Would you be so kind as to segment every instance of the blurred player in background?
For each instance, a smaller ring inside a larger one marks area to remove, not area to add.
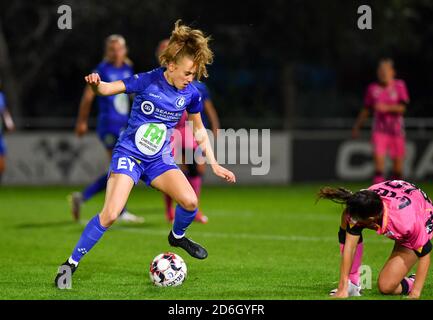
[[[132,110],[127,129],[120,137],[114,149],[109,174],[104,205],[101,211],[91,219],[84,230],[71,255],[62,265],[75,272],[82,257],[90,251],[111,225],[115,222],[126,203],[133,186],[141,179],[148,185],[172,197],[177,203],[174,222],[168,236],[170,246],[182,248],[193,257],[199,259],[207,259],[208,253],[204,247],[186,237],[186,231],[193,221],[198,210],[197,196],[183,173],[176,164],[172,155],[170,139],[175,127],[186,109],[188,117],[193,123],[194,134],[203,150],[214,174],[230,183],[234,183],[236,179],[234,174],[217,163],[208,136],[201,119],[200,113],[202,106],[200,93],[192,83],[195,77],[207,76],[206,66],[212,62],[213,54],[208,45],[209,38],[200,31],[181,24],[177,21],[171,35],[169,44],[160,57],[161,67],[148,72],[140,73],[126,79],[112,82],[103,82],[96,72],[84,77],[97,95],[109,96],[121,93],[135,94]],[[59,268],[55,281],[56,286],[66,270]]]
[[[15,130],[15,126],[12,118],[6,106],[6,100],[0,86],[0,184],[4,173],[6,168],[5,158],[6,154],[6,148],[5,143],[3,137],[3,123],[5,124],[5,128],[7,131],[11,131]]]
[[[97,134],[107,151],[108,156],[111,160],[113,149],[119,137],[127,125],[130,111],[130,100],[127,94],[122,93],[111,96],[97,96],[98,111]],[[127,48],[125,39],[120,35],[113,35],[108,37],[105,42],[105,51],[104,60],[97,66],[95,70],[100,76],[102,81],[110,82],[128,78],[133,74],[132,63],[127,56]],[[105,190],[109,173],[105,172],[82,192],[74,192],[71,197],[72,213],[75,220],[78,221],[80,217],[81,205],[98,193]],[[88,130],[88,120],[91,107],[96,95],[88,84],[83,94],[79,109],[79,114],[75,130],[76,135],[79,137],[83,136]],[[119,219],[126,221],[142,223],[145,219],[136,216],[127,211],[125,206]]]
[[[217,131],[220,127],[219,118],[213,103],[210,97],[209,91],[205,83],[197,80],[195,80],[191,83],[199,90],[202,99],[203,107],[201,115],[204,126],[211,129],[215,140],[217,137]],[[175,128],[181,133],[181,146],[174,146],[174,150],[181,150],[183,159],[185,159],[185,153],[194,154],[194,153],[198,147],[198,145],[193,136],[192,130],[186,123],[187,117],[187,113],[185,112]],[[192,164],[185,164],[184,160],[180,166],[180,167],[188,179],[198,198],[200,198],[202,180],[207,166],[203,163],[197,163],[194,156]],[[164,198],[166,210],[165,211],[167,220],[170,222],[174,222],[174,211],[172,198],[165,194],[164,193]],[[156,51],[156,55],[158,60],[161,53],[165,50],[169,43],[169,39],[164,39],[159,44]],[[203,223],[208,223],[208,218],[199,210],[194,220]],[[177,143],[176,139],[174,142]]]
[[[354,126],[352,132],[353,139],[359,137],[360,128],[372,112],[374,116],[371,141],[373,146],[375,169],[373,183],[383,182],[385,179],[384,175],[386,154],[389,154],[393,162],[392,179],[401,179],[403,175],[404,160],[405,154],[405,135],[403,114],[405,113],[409,100],[409,95],[404,81],[395,79],[395,75],[394,62],[389,58],[380,60],[377,72],[378,81],[369,85],[366,92],[364,102],[364,108],[360,113]]]
[[[339,234],[340,250],[342,257],[340,269],[340,280],[338,289],[332,291],[331,295],[338,298],[345,298],[351,296],[360,296],[360,267],[362,263],[363,248],[362,229],[368,229],[375,230],[379,235],[383,235],[395,241],[394,249],[379,275],[378,282],[379,291],[386,295],[407,295],[411,298],[419,298],[426,280],[430,263],[431,242],[433,229],[433,206],[431,201],[425,193],[413,184],[400,180],[389,180],[354,193],[342,188],[322,188],[319,193],[319,198],[329,199],[345,206],[342,216]],[[416,275],[407,275],[418,261]]]

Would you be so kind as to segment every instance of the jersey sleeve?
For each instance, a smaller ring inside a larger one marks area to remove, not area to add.
[[[210,95],[209,90],[205,83],[202,83],[202,85],[199,91],[200,91],[200,92],[202,99],[203,102],[207,100],[209,100],[211,99]]]
[[[4,94],[1,91],[0,94],[0,113],[3,113],[6,108],[6,103]]]
[[[410,100],[408,90],[406,84],[403,80],[400,80],[399,83],[398,89],[399,99],[401,103],[408,104]]]
[[[92,73],[98,73],[102,81],[107,81],[106,76],[105,78],[104,65],[103,63],[99,63],[94,69],[93,67]]]
[[[126,89],[125,93],[129,94],[134,93],[142,92],[149,82],[149,77],[148,73],[141,73],[139,74],[135,74],[132,76],[122,80],[124,82]]]
[[[369,85],[366,90],[364,97],[364,107],[368,109],[372,109],[374,105],[374,98],[372,93],[373,91],[373,87],[370,85]]]
[[[190,104],[188,105],[186,109],[189,114],[194,113],[198,113],[202,111],[203,109],[203,100],[201,96],[198,91],[195,91],[192,96]]]

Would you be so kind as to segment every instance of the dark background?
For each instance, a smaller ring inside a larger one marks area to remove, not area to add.
[[[362,106],[364,91],[368,83],[375,80],[375,70],[378,59],[385,56],[394,57],[399,78],[406,80],[412,100],[407,116],[416,119],[433,117],[431,72],[433,65],[433,1],[426,0],[362,1],[321,1],[279,0],[257,1],[124,0],[119,1],[0,1],[0,73],[11,109],[21,129],[72,129],[84,85],[83,78],[102,58],[105,37],[113,33],[125,35],[136,73],[156,68],[155,47],[161,39],[169,36],[174,23],[179,18],[211,35],[213,39],[211,45],[215,53],[215,63],[209,68],[210,76],[207,82],[224,127],[287,128],[348,127]],[[57,7],[66,3],[72,7],[73,30],[59,30],[57,26]],[[373,11],[373,30],[361,30],[357,29],[358,7],[364,4],[370,5]]]

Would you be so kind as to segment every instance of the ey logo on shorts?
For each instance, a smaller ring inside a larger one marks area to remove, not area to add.
[[[160,151],[166,140],[167,128],[164,123],[148,123],[141,126],[137,131],[135,137],[135,142],[137,147],[143,154],[148,155],[155,155]]]
[[[131,173],[135,165],[135,162],[130,159],[126,157],[122,157],[118,159],[118,162],[117,169],[122,169],[129,170]]]

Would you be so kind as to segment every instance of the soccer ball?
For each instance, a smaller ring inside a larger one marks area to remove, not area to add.
[[[166,252],[159,255],[154,258],[150,265],[150,271],[149,273],[151,281],[157,286],[164,287],[174,286],[178,286],[182,284],[186,278],[187,274],[187,269],[186,265],[184,261],[181,257],[176,254],[170,252]]]

